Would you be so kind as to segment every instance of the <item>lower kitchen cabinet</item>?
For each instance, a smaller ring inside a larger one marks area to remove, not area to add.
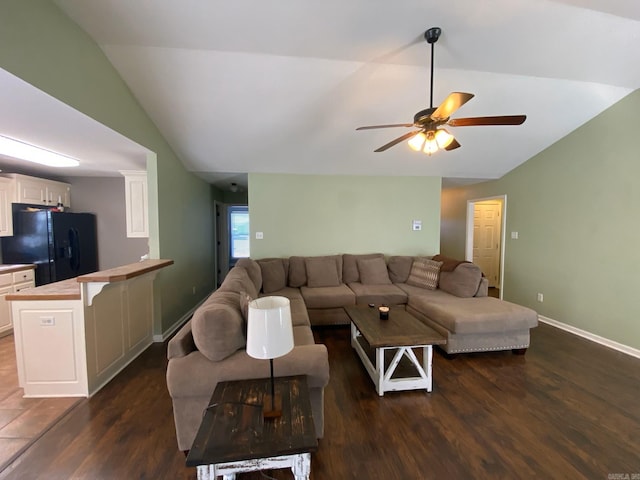
[[[10,304],[6,299],[6,295],[20,291],[24,289],[33,287],[35,286],[34,275],[34,266],[30,265],[22,265],[18,266],[6,265],[0,265],[0,295],[0,337],[12,333],[13,329]]]

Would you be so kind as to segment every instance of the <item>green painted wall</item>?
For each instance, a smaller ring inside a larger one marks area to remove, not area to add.
[[[249,206],[251,229],[251,256],[255,258],[344,253],[427,254],[439,253],[441,179],[437,177],[399,177],[249,174]],[[422,231],[412,231],[412,220],[422,220]],[[259,231],[264,233],[264,240],[256,240],[254,234]]]
[[[640,105],[640,90],[637,90],[569,135],[498,180],[459,189],[444,190],[442,200],[442,233],[441,240],[443,252],[460,257],[464,256],[466,206],[467,200],[502,194],[507,195],[504,294],[506,299],[535,308],[541,315],[640,350],[640,303],[637,296],[640,291],[640,189],[637,182],[640,177],[640,136],[638,132]],[[544,293],[544,304],[536,301],[536,292]],[[519,240],[509,239],[512,231],[519,231]]]
[[[51,2],[44,0],[1,0],[0,5],[0,67],[8,71],[74,108],[151,150],[157,154],[157,170],[149,178],[157,177],[157,207],[150,215],[156,231],[160,257],[173,259],[176,264],[163,270],[156,280],[159,297],[156,305],[161,309],[159,321],[154,327],[154,333],[164,332],[213,288],[213,258],[211,246],[213,239],[212,189],[210,185],[187,171],[94,41]],[[191,293],[195,285],[197,294]]]

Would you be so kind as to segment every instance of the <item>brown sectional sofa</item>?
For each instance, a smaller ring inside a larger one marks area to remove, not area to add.
[[[529,346],[529,330],[537,325],[537,313],[531,309],[487,296],[488,284],[477,265],[441,257],[385,256],[380,253],[361,255],[350,254],[321,256],[259,259],[241,259],[229,273],[221,286],[197,309],[192,318],[168,343],[167,385],[172,398],[178,445],[181,450],[188,450],[195,436],[203,411],[218,381],[269,377],[268,362],[250,358],[245,351],[245,310],[249,299],[267,295],[286,296],[291,302],[295,346],[292,352],[274,361],[276,374],[280,376],[303,374],[307,376],[318,437],[323,437],[324,425],[323,403],[325,387],[329,379],[329,368],[326,347],[314,343],[311,325],[333,325],[351,323],[343,307],[358,304],[404,305],[409,312],[445,336],[448,342],[441,347],[448,353],[500,350],[512,350],[521,353]],[[426,265],[437,270],[437,289],[430,276],[428,289],[423,285],[419,267]]]

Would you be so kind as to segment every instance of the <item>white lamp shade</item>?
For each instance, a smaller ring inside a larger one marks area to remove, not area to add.
[[[249,356],[260,359],[273,359],[284,355],[292,350],[294,345],[290,305],[290,301],[285,297],[273,296],[257,298],[249,303],[248,314],[247,339],[246,351]]]

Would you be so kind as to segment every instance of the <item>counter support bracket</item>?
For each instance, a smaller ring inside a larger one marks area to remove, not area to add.
[[[87,293],[86,302],[87,306],[92,306],[93,301],[94,297],[101,293],[104,287],[111,282],[90,282],[85,284],[86,286],[86,295]]]

